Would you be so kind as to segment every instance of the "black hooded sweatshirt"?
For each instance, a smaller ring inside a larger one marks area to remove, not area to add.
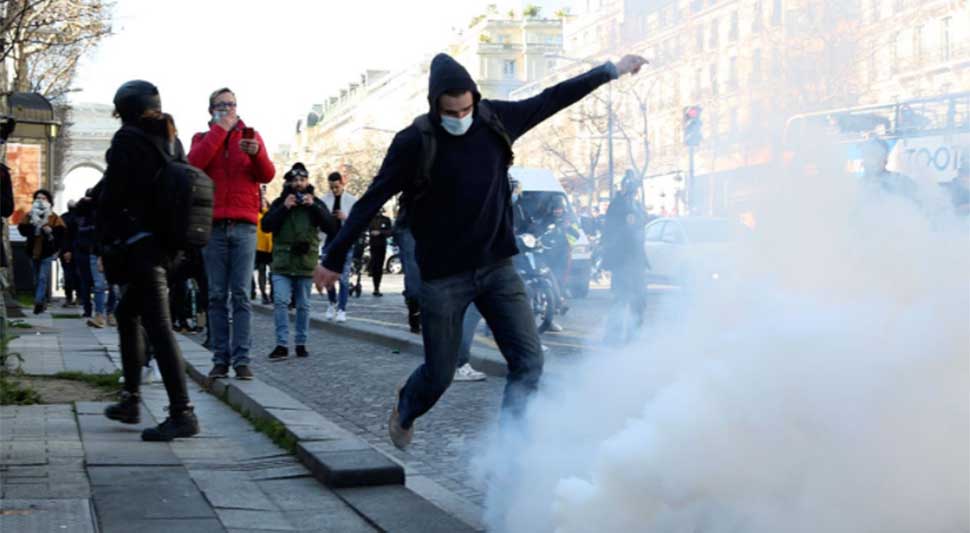
[[[429,78],[430,119],[435,128],[437,153],[431,172],[430,193],[424,195],[409,211],[409,223],[416,242],[416,253],[423,280],[438,279],[489,265],[519,253],[514,239],[510,188],[507,173],[507,148],[504,141],[478,117],[477,105],[473,124],[463,136],[453,136],[441,127],[436,102],[444,92],[455,89],[472,91],[477,104],[481,98],[476,85],[466,70],[447,54],[439,54],[432,61]],[[403,191],[414,192],[414,182],[421,163],[421,132],[412,124],[395,135],[377,175],[332,242],[324,264],[329,270],[339,272],[349,249],[381,208],[393,195]],[[541,122],[584,97],[603,84],[617,77],[615,65],[608,63],[548,88],[536,96],[517,102],[489,100],[489,104],[501,121],[513,142]]]

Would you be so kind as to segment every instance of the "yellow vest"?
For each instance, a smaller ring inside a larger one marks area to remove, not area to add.
[[[272,253],[272,234],[270,233],[263,232],[261,226],[261,220],[266,211],[261,211],[258,216],[257,235],[256,248],[257,252],[261,252]]]

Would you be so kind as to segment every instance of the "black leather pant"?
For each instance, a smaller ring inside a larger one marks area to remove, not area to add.
[[[141,333],[142,325],[147,335],[147,339],[154,348],[155,358],[169,398],[171,412],[178,412],[190,404],[187,390],[185,366],[172,327],[168,298],[167,271],[169,260],[150,236],[134,243],[128,251],[126,265],[131,281],[123,288],[123,294],[116,310],[126,391],[136,394],[139,390],[142,369],[146,355],[146,336]]]

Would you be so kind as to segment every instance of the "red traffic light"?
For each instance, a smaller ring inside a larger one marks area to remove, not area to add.
[[[686,107],[684,113],[686,118],[693,119],[698,118],[701,113],[701,106],[690,106]]]

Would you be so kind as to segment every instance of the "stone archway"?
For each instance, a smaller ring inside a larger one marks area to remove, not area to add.
[[[105,169],[105,155],[114,134],[119,126],[117,119],[112,116],[113,105],[89,103],[78,103],[71,106],[67,112],[64,122],[64,139],[58,173],[54,177],[54,185],[57,209],[61,212],[66,209],[67,201],[71,199],[66,197],[65,191],[73,196],[95,183],[86,183],[73,186],[67,180],[88,178],[77,178],[86,174],[90,177],[90,172],[76,172],[80,170],[91,169],[102,174]]]

